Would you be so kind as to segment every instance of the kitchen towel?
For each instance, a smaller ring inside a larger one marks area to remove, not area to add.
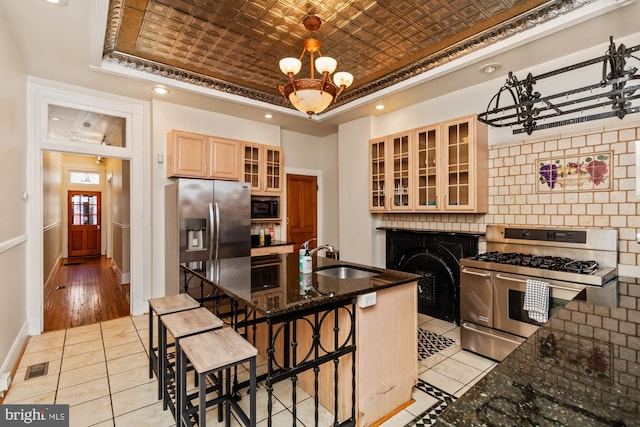
[[[526,282],[526,288],[523,309],[527,311],[530,318],[541,323],[546,323],[548,319],[549,305],[549,283],[537,280],[529,279]]]

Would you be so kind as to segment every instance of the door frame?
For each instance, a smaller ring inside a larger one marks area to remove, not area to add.
[[[286,194],[286,181],[287,183],[286,175],[291,174],[295,175],[316,176],[318,188],[317,195],[317,231],[318,245],[325,241],[323,234],[323,222],[324,222],[322,206],[323,206],[323,195],[322,174],[322,170],[306,169],[287,167],[285,166],[284,172],[285,176],[284,177],[283,194]],[[286,214],[287,210],[286,201],[280,206],[285,215],[283,219],[285,223],[281,228],[281,234],[280,239],[284,241],[287,237],[287,226],[286,222],[287,220]]]
[[[150,103],[138,100],[28,76],[27,81],[27,172],[27,187],[24,197],[27,202],[27,270],[26,275],[27,327],[29,335],[39,335],[43,329],[43,224],[42,151],[55,151],[74,154],[96,155],[130,161],[131,174],[130,187],[130,262],[131,268],[130,313],[135,315],[144,313],[147,307],[145,303],[151,292],[151,240],[149,222],[151,207],[150,191],[144,192],[144,183],[151,183],[150,165],[144,163],[144,159],[151,159],[150,126]],[[56,139],[47,135],[48,109],[49,104],[125,117],[126,121],[126,147],[104,146]]]

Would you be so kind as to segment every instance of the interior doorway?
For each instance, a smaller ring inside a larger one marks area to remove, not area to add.
[[[318,187],[318,181],[316,176],[291,174],[287,174],[286,178],[287,198],[287,219],[286,223],[287,229],[287,241],[294,242],[294,250],[297,252],[305,241],[318,237],[317,199]],[[314,247],[318,243],[314,240],[310,247]]]
[[[79,326],[112,319],[130,314],[130,276],[129,199],[130,189],[129,176],[130,162],[126,160],[58,152],[46,150],[42,154],[42,208],[43,234],[42,268],[44,273],[43,290],[43,332]]]
[[[151,293],[151,260],[152,256],[151,235],[149,229],[151,206],[151,198],[144,190],[145,183],[151,182],[151,172],[144,166],[151,154],[150,133],[150,102],[93,91],[80,87],[28,77],[27,87],[28,131],[27,156],[27,190],[24,195],[30,200],[27,206],[27,270],[26,274],[27,326],[24,335],[39,335],[43,329],[43,285],[49,276],[43,267],[43,254],[48,251],[50,242],[43,238],[43,234],[56,234],[55,239],[66,240],[66,233],[61,230],[62,219],[58,218],[50,222],[42,216],[47,209],[43,186],[48,185],[61,185],[46,175],[43,165],[46,152],[69,153],[91,156],[95,164],[103,159],[116,159],[127,163],[125,179],[128,192],[121,194],[121,200],[127,200],[126,210],[121,210],[123,221],[116,219],[108,221],[103,217],[104,226],[114,225],[112,242],[119,238],[128,243],[127,250],[118,255],[130,266],[128,282],[130,283],[130,314],[135,315],[144,313],[148,307],[146,301]],[[116,236],[115,224],[120,222],[120,235]],[[66,243],[63,247],[66,256],[67,248]]]

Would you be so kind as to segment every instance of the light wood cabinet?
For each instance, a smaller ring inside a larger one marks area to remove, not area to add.
[[[478,122],[476,116],[467,116],[459,119],[415,129],[410,131],[370,140],[370,211],[375,212],[486,212],[488,205],[488,165],[487,128],[485,124]]]
[[[242,172],[241,176],[242,180],[251,184],[251,192],[255,195],[271,195],[275,193],[282,193],[283,189],[283,169],[284,167],[281,147],[245,142],[242,147],[242,153],[241,162]]]
[[[239,141],[183,131],[173,130],[168,133],[167,146],[167,177],[176,177],[205,178],[229,180],[239,180],[239,167],[238,163]]]
[[[413,178],[411,171],[411,157],[412,137],[411,132],[405,132],[371,140],[369,149],[370,163],[370,186],[371,190],[370,205],[370,210],[375,211],[403,210],[411,209],[413,196],[409,192]]]

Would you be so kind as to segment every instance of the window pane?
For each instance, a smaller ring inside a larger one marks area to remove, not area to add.
[[[92,172],[75,172],[71,171],[70,174],[70,183],[77,184],[100,185],[100,173]]]

